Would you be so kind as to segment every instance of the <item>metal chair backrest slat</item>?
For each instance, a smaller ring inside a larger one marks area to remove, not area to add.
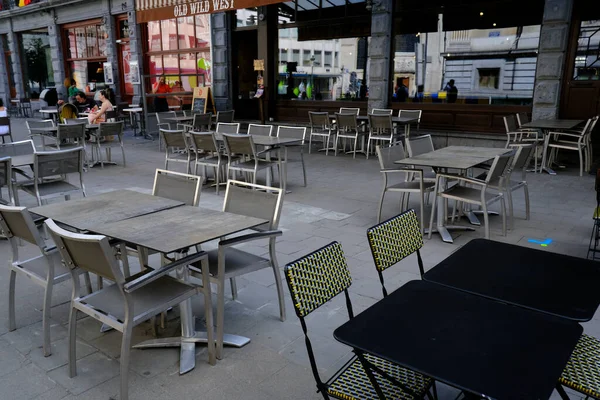
[[[40,235],[30,214],[25,207],[20,207],[6,206],[0,204],[0,229],[7,238],[16,237],[35,245],[42,249],[44,248],[44,241]]]
[[[306,136],[307,131],[307,127],[298,127],[282,126],[278,126],[277,137],[285,138],[289,138],[302,139],[302,144],[304,144]]]
[[[392,134],[393,130],[392,115],[390,114],[369,114],[369,127],[372,134],[381,135],[388,134]]]
[[[189,206],[198,206],[200,198],[202,177],[195,175],[191,175],[160,169],[156,169],[152,195],[180,201]]]
[[[279,221],[283,204],[283,190],[279,188],[275,188],[232,180],[228,180],[227,187],[224,203],[223,211],[248,216],[269,220],[269,225],[265,228],[270,230],[278,228]],[[262,226],[257,228],[262,229]]]
[[[422,110],[399,110],[399,112],[398,116],[401,118],[416,118],[417,120],[417,124],[419,124],[421,120],[422,112]]]
[[[169,111],[167,112],[162,112],[156,113],[157,122],[160,124],[168,123],[169,124],[173,122],[168,119],[174,118],[178,115],[173,111]]]
[[[29,120],[25,122],[30,135],[33,134],[31,129],[40,128],[45,128],[54,127],[55,125],[53,120]]]
[[[521,127],[525,124],[529,122],[530,122],[528,114],[525,112],[521,112],[516,114],[517,122],[518,122],[518,126]]]
[[[84,151],[83,147],[78,147],[73,149],[54,151],[50,151],[38,152],[34,154],[34,176],[36,180],[63,175],[67,175],[73,173],[77,173],[81,174],[83,169]]]
[[[56,244],[66,266],[70,269],[80,268],[85,271],[91,272],[116,283],[119,288],[121,293],[123,293],[124,276],[115,258],[107,237],[98,235],[94,235],[80,234],[67,231],[61,228],[52,220],[48,219],[45,223],[52,238]]]
[[[432,139],[431,135],[421,135],[423,136],[412,137],[407,139],[407,150],[410,157],[416,156],[434,151],[435,150]]]
[[[285,275],[293,302],[295,311],[298,317],[302,319],[328,302],[339,294],[345,291],[351,286],[352,279],[340,242],[332,242],[326,246],[311,253],[285,266]]]
[[[208,132],[202,133],[198,132],[188,133],[191,139],[191,143],[197,154],[201,150],[205,152],[210,152],[219,153],[219,147],[216,140],[214,132]]]
[[[494,182],[502,177],[509,171],[510,161],[512,160],[514,152],[504,155],[496,156],[494,159],[486,178],[486,183]]]
[[[224,142],[228,155],[236,154],[241,155],[248,155],[255,156],[256,152],[252,136],[248,135],[236,134],[222,134]]]
[[[516,132],[518,129],[515,115],[508,115],[503,117],[506,131],[508,133],[512,132]]]
[[[376,150],[378,157],[381,170],[395,169],[398,165],[394,163],[405,158],[405,152],[404,147],[401,142],[395,142],[387,146],[376,146]]]
[[[119,140],[121,140],[123,135],[124,125],[123,120],[118,122],[103,122],[99,124],[99,128],[97,131],[96,136],[100,137],[113,136],[118,136]]]
[[[380,109],[374,108],[373,110],[372,108],[371,114],[376,115],[390,115],[390,117],[393,113],[393,110],[391,109]]]
[[[249,124],[247,133],[250,135],[272,136],[273,129],[272,125]]]
[[[230,134],[238,134],[239,132],[240,124],[238,123],[230,123],[221,122],[217,123],[216,131],[217,133]]]
[[[336,113],[336,118],[338,129],[345,132],[358,132],[358,122],[356,114],[344,113]]]
[[[0,157],[12,157],[16,156],[34,154],[35,152],[35,146],[32,140],[25,140],[23,141],[0,144]]]
[[[212,124],[212,113],[194,113],[193,116],[193,130],[196,131],[209,131]]]
[[[310,125],[313,130],[326,130],[330,129],[330,125],[329,114],[326,112],[309,112],[309,117]]]
[[[184,132],[180,130],[170,130],[160,129],[160,133],[168,150],[170,148],[187,148],[188,145],[185,136]]]
[[[83,143],[85,140],[85,124],[58,124],[57,129],[58,127],[57,134],[57,142],[59,143],[63,140],[70,139],[74,139]]]
[[[513,158],[512,164],[510,167],[510,173],[521,172],[523,181],[525,180],[526,170],[535,151],[535,147],[532,143],[532,145],[524,145],[518,147]]]
[[[349,108],[341,107],[339,111],[340,114],[353,114],[357,116],[358,116],[360,112],[360,108]]]
[[[217,114],[217,123],[231,123],[235,120],[234,119],[235,110],[228,110],[224,111],[218,111]]]

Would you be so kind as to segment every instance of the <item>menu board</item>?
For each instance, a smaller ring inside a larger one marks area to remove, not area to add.
[[[204,114],[206,111],[206,98],[200,97],[198,98],[193,98],[192,109],[192,111],[202,111]]]
[[[211,112],[216,113],[215,103],[213,98],[212,93],[209,87],[197,87],[193,89],[192,111],[201,111],[206,114],[207,109],[213,111]]]

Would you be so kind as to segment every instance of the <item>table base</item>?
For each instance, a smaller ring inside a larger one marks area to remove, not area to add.
[[[453,239],[449,231],[451,230],[474,231],[475,229],[471,227],[458,225],[446,225],[433,228],[432,233],[438,233],[441,237],[444,242],[449,243],[453,243]],[[429,229],[425,229],[425,233],[427,234],[429,233]]]

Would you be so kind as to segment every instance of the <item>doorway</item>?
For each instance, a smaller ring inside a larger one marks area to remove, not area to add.
[[[257,73],[254,69],[254,60],[258,58],[258,31],[254,29],[235,30],[232,35],[232,43],[233,53],[232,62],[233,68],[232,75],[233,107],[234,105],[236,119],[250,119],[255,120],[259,119],[259,102],[254,97],[257,87]]]

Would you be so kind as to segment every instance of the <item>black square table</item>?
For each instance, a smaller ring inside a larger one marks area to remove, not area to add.
[[[600,268],[596,262],[566,255],[484,239],[475,239],[466,244],[426,273],[423,279],[432,282],[515,305],[577,321],[589,321],[593,316],[600,303]]]
[[[372,354],[450,385],[485,398],[502,399],[549,399],[566,364],[582,332],[582,327],[576,322],[512,306],[425,281],[411,281],[335,330],[334,337],[339,341],[361,351]]]

